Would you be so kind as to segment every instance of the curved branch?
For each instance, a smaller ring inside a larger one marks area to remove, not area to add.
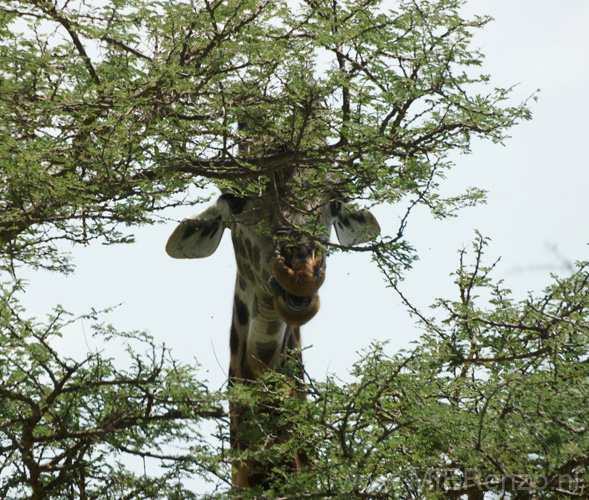
[[[95,84],[100,85],[101,81],[93,65],[91,60],[86,51],[84,46],[75,30],[72,22],[58,12],[56,7],[53,5],[48,6],[46,1],[40,0],[33,0],[33,4],[50,16],[56,21],[63,26],[70,36],[75,47],[82,58],[91,77]]]

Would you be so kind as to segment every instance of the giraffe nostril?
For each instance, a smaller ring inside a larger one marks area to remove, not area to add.
[[[293,258],[295,258],[302,261],[312,258],[312,251],[308,246],[304,245],[293,248]]]
[[[324,256],[321,256],[315,263],[314,267],[313,268],[313,274],[315,278],[319,278],[320,276],[325,274],[326,261]]]

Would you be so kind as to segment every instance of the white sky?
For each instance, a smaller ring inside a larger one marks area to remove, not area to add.
[[[436,222],[423,212],[412,218],[406,234],[421,256],[401,287],[409,298],[424,309],[438,297],[457,298],[449,273],[457,268],[459,249],[470,245],[476,228],[493,240],[487,251],[489,263],[502,256],[495,277],[502,277],[520,298],[529,290],[539,290],[549,283],[549,272],[566,274],[566,262],[588,259],[589,174],[586,151],[589,109],[587,86],[589,77],[589,30],[585,27],[589,14],[588,0],[471,0],[467,11],[492,15],[496,20],[474,38],[487,57],[483,72],[491,74],[493,85],[504,87],[519,83],[513,102],[519,102],[540,88],[539,102],[532,104],[533,119],[514,128],[505,146],[476,142],[471,155],[455,157],[457,166],[449,175],[443,191],[458,193],[469,185],[488,189],[488,204],[462,211],[456,219]],[[76,274],[68,277],[43,272],[27,274],[30,284],[24,300],[31,314],[44,315],[57,303],[78,314],[123,303],[105,319],[121,329],[148,329],[158,342],[170,347],[175,357],[189,362],[196,357],[214,389],[223,386],[228,366],[228,341],[236,266],[228,233],[215,255],[204,260],[176,261],[165,255],[164,245],[175,224],[146,227],[136,232],[136,245],[112,247],[98,245],[75,249]],[[391,354],[419,337],[420,333],[393,290],[388,289],[368,254],[336,254],[328,261],[326,282],[321,291],[321,312],[303,330],[304,344],[311,347],[305,354],[306,366],[311,375],[322,380],[328,371],[344,378],[352,364],[373,339],[388,340]],[[62,348],[71,355],[101,348],[90,334],[89,325],[78,323],[69,329]],[[395,233],[399,222],[394,207],[376,207],[375,212],[385,232]],[[195,211],[189,207],[175,210],[168,215],[179,220]]]

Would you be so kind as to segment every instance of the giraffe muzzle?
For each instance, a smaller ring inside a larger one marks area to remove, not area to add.
[[[325,255],[323,251],[313,244],[289,245],[280,241],[276,246],[270,265],[271,275],[268,283],[274,294],[274,305],[275,309],[285,322],[292,326],[299,326],[309,321],[319,310],[319,302],[318,291],[325,278]]]
[[[279,246],[275,251],[270,265],[270,269],[272,274],[282,288],[291,294],[300,297],[312,296],[316,294],[323,283],[325,278],[325,256],[314,248],[310,251],[302,252],[300,247],[292,249]]]

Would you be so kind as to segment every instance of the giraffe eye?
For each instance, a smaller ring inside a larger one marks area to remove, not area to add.
[[[329,205],[329,212],[332,218],[335,218],[340,212],[342,207],[342,203],[338,200],[333,200]]]
[[[226,193],[220,196],[228,205],[233,215],[239,215],[243,212],[245,205],[247,201],[247,197],[239,196],[232,193]]]

